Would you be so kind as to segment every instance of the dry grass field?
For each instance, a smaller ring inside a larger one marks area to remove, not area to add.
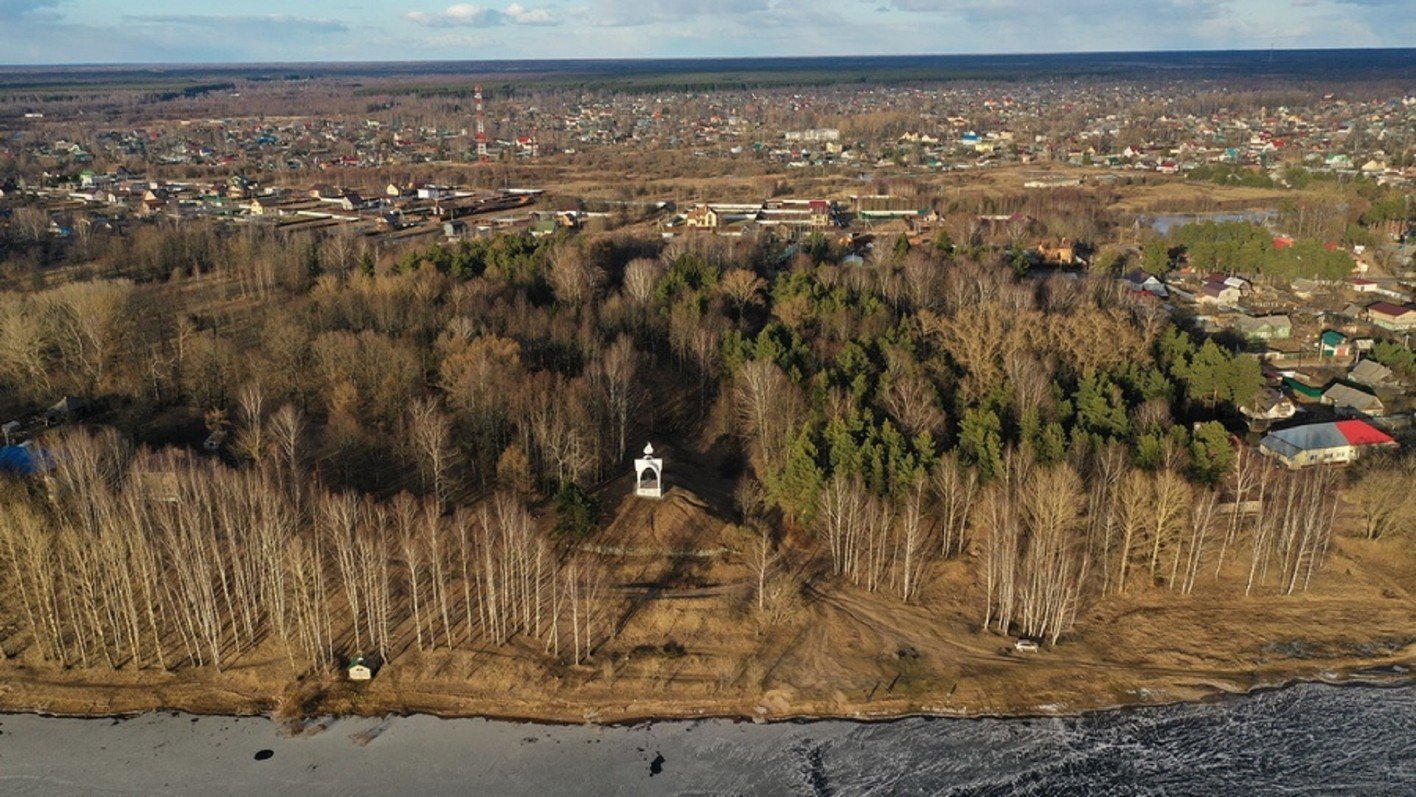
[[[1091,603],[1059,645],[1031,654],[1012,651],[1010,638],[977,629],[981,594],[966,556],[937,565],[916,605],[829,579],[807,540],[793,540],[768,578],[766,609],[757,610],[751,532],[734,524],[725,511],[726,484],[693,452],[675,452],[668,493],[660,502],[629,497],[630,477],[615,481],[601,492],[615,512],[591,547],[609,566],[611,591],[618,597],[614,635],[580,667],[548,655],[541,643],[521,638],[495,650],[406,652],[368,684],[349,684],[336,675],[298,675],[272,644],[243,655],[220,673],[205,668],[176,671],[58,669],[25,655],[0,663],[0,709],[90,716],[174,708],[201,713],[274,713],[292,718],[327,713],[402,713],[609,722],[646,718],[710,716],[779,719],[801,716],[886,717],[906,714],[987,715],[1072,713],[1114,706],[1190,700],[1300,680],[1399,677],[1416,665],[1416,553],[1400,541],[1374,543],[1343,535],[1307,593],[1280,597],[1267,590],[1245,598],[1242,554],[1225,580],[1207,580],[1186,597],[1144,586]]]

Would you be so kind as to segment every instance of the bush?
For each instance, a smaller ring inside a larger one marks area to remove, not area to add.
[[[555,497],[554,503],[557,520],[556,532],[566,537],[574,539],[586,539],[596,530],[599,519],[600,509],[599,502],[576,482],[566,482],[560,488]]]

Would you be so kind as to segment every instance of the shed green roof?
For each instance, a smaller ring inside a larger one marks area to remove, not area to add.
[[[1324,392],[1324,388],[1310,386],[1291,377],[1285,377],[1283,381],[1286,386],[1296,393],[1311,399],[1320,399]]]

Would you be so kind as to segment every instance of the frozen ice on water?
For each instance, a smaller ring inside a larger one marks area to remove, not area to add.
[[[0,746],[0,795],[69,794],[100,787],[107,794],[187,794],[200,785],[220,784],[222,793],[323,794],[373,793],[616,794],[1167,794],[1416,794],[1416,687],[1385,688],[1307,685],[1216,702],[1123,710],[1076,717],[1015,720],[912,719],[877,723],[830,721],[757,725],[724,721],[665,722],[625,727],[548,726],[476,719],[444,720],[426,716],[334,719],[327,733],[295,738],[282,735],[276,723],[260,718],[221,718],[192,723],[190,715],[152,714],[119,722],[16,715],[4,717]],[[267,749],[272,755],[258,762],[252,756]],[[362,746],[356,738],[378,728]]]

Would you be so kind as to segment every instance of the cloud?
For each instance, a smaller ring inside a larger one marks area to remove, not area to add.
[[[264,15],[212,15],[156,14],[152,15],[123,15],[122,20],[141,25],[164,26],[176,26],[220,30],[243,29],[263,29],[284,33],[300,33],[309,34],[346,32],[350,27],[339,20],[298,17],[280,14]]]
[[[407,14],[407,18],[414,23],[431,27],[493,27],[503,25],[550,26],[559,24],[560,20],[548,10],[527,8],[519,3],[513,3],[502,10],[463,3],[453,5],[440,12],[413,11]]]
[[[19,21],[22,17],[51,16],[56,13],[52,10],[60,4],[61,0],[0,0],[0,20],[6,20]]]
[[[1410,0],[908,0],[652,0],[417,0],[375,3],[346,0],[299,0],[278,5],[275,0],[177,3],[167,0],[0,0],[0,63],[264,61],[301,60],[463,58],[475,50],[477,57],[707,57],[938,53],[1129,51],[1180,49],[1373,46],[1410,47],[1416,40],[1416,2]]]

